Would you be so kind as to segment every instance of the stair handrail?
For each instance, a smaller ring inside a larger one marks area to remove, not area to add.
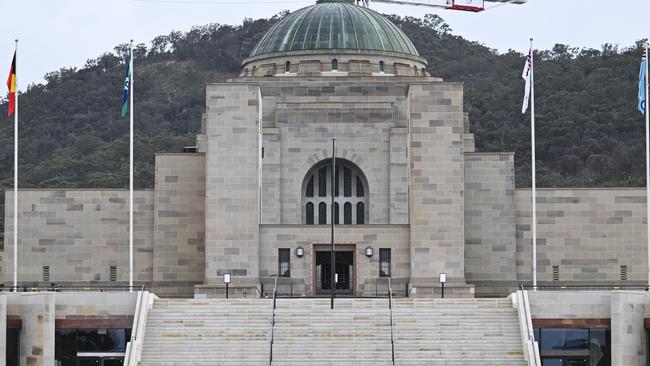
[[[277,290],[278,278],[276,277],[274,281],[273,297],[272,302],[272,309],[271,334],[269,346],[269,365],[272,365],[273,359],[273,354],[274,334],[275,320],[276,314],[276,310]]]
[[[152,308],[154,300],[158,298],[156,295],[147,291],[139,291],[135,309],[134,320],[132,327],[131,338],[127,344],[124,361],[124,366],[136,366],[141,359],[142,348],[147,319],[149,310]]]
[[[394,328],[393,319],[393,310],[392,297],[393,299],[391,280],[389,276],[388,281],[388,294],[389,302],[390,324],[391,347],[392,364],[395,365],[395,348],[394,333],[393,326]]]
[[[519,318],[520,328],[526,328],[522,330],[522,339],[528,366],[542,366],[541,361],[538,342],[535,340],[534,331],[530,309],[528,294],[527,290],[518,290],[515,295]]]

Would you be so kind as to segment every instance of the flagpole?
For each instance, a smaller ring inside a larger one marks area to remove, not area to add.
[[[650,111],[648,111],[648,44],[646,41],[645,48],[645,105],[643,109],[645,109],[645,165],[646,209],[646,239],[648,242],[648,289],[650,292]]]
[[[534,71],[535,70],[534,66],[533,37],[530,41],[531,69],[531,148],[532,154],[531,158],[532,162],[532,225],[533,259],[532,257],[533,265],[533,290],[537,291],[537,209],[536,186],[536,155],[535,132],[535,118]]]
[[[13,261],[13,285],[14,291],[17,291],[18,277],[17,279],[18,273],[17,269],[18,261],[18,206],[18,115],[19,111],[18,102],[19,98],[17,76],[17,58],[18,38],[15,41],[15,65],[14,63],[15,91],[14,132],[14,205],[13,209],[14,213],[13,221],[13,242],[14,246]]]
[[[130,99],[129,103],[130,117],[129,151],[130,152],[129,161],[129,291],[133,292],[133,277],[134,269],[133,246],[134,239],[133,228],[133,181],[134,174],[133,163],[134,159],[133,148],[134,143],[133,138],[134,133],[133,102],[134,85],[133,54],[133,39],[130,42],[130,63],[129,67],[130,75],[130,80],[129,84],[131,89],[129,95]]]

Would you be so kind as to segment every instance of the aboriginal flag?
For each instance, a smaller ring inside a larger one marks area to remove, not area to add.
[[[15,52],[13,58],[9,75],[7,82],[7,86],[10,94],[9,99],[8,116],[11,116],[15,112],[16,92],[16,54]]]

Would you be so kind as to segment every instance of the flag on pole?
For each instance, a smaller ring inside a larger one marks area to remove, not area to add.
[[[645,113],[646,104],[645,78],[647,71],[647,67],[648,61],[646,52],[645,51],[641,61],[639,77],[638,103],[638,109],[642,114],[646,114]]]
[[[10,94],[9,99],[9,103],[8,114],[9,118],[15,111],[16,95],[15,97],[16,87],[16,52],[14,54],[9,75],[7,82],[7,86]]]
[[[533,68],[532,57],[532,48],[528,54],[523,72],[522,77],[525,81],[525,92],[523,104],[522,109],[522,113],[525,114],[529,106],[529,102],[531,89],[531,80]]]
[[[124,89],[123,100],[121,112],[121,118],[125,117],[128,111],[129,107],[129,94],[130,90],[131,64],[132,52],[129,57],[129,61],[127,62],[126,73],[125,71]]]

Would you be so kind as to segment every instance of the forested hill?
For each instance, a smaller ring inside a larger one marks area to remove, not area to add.
[[[600,50],[571,48],[562,44],[537,54],[536,88],[538,167],[539,181],[542,186],[636,186],[644,184],[644,128],[642,115],[636,111],[636,86],[641,52],[639,44],[623,49],[606,44]],[[113,51],[88,61],[83,68],[62,69],[46,75],[44,85],[31,85],[21,97],[20,162],[20,182],[22,187],[128,187],[128,121],[119,119],[126,45],[120,45]],[[238,26],[212,24],[157,37],[148,45],[142,44],[137,46],[137,72],[135,101],[136,139],[136,187],[153,187],[154,152],[180,151],[183,146],[193,144],[204,109],[204,83],[238,74],[241,62],[269,28],[287,13],[283,13],[269,19],[249,20]],[[439,17],[428,15],[423,19],[391,17],[408,35],[422,55],[428,59],[431,74],[445,79],[465,82],[465,110],[469,112],[479,151],[515,151],[517,183],[519,187],[528,187],[530,179],[530,141],[529,116],[521,114],[524,55],[518,51],[500,54],[484,46],[455,35]],[[13,132],[11,122],[5,120],[0,127],[0,183],[4,189],[12,186]],[[6,116],[6,100],[0,106],[0,116]]]

